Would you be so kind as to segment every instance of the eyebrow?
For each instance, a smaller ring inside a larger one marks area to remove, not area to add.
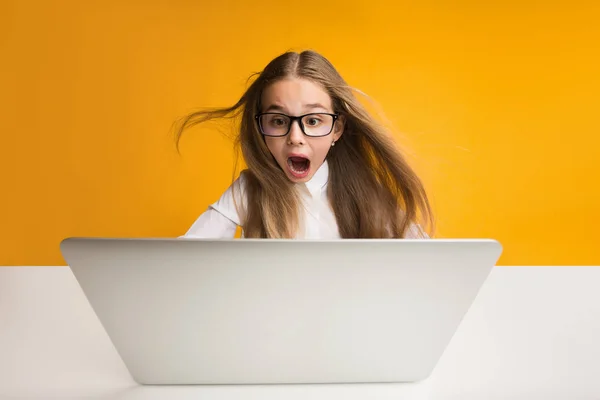
[[[264,112],[276,111],[283,112],[285,108],[281,106],[276,104],[272,104],[262,112]],[[304,109],[315,109],[320,108],[324,110],[328,110],[326,107],[319,103],[310,103],[312,104],[308,104],[304,105]]]

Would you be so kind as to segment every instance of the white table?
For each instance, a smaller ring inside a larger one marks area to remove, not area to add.
[[[286,399],[476,399],[480,400],[507,399],[600,399],[600,267],[496,267],[465,318],[431,377],[425,381],[414,384],[205,386],[138,386],[132,379],[93,312],[70,270],[66,267],[1,267],[0,272],[0,396],[38,398],[169,399]]]

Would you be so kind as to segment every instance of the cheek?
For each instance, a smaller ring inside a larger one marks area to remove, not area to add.
[[[314,153],[320,155],[318,156],[322,156],[326,155],[329,150],[331,146],[331,138],[327,139],[327,137],[322,137],[324,138],[314,138],[311,142],[310,144],[312,149]]]
[[[272,155],[274,155],[277,159],[281,153],[282,143],[281,138],[265,137],[265,142],[268,148]]]

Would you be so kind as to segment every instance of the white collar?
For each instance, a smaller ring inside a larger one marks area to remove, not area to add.
[[[329,176],[329,169],[326,159],[323,163],[315,173],[311,179],[304,184],[312,196],[320,195],[322,189],[327,185]]]

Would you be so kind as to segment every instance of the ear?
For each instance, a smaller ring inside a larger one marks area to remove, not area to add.
[[[335,141],[339,140],[343,133],[344,132],[346,120],[344,115],[340,115],[336,121],[334,126],[333,137]]]

